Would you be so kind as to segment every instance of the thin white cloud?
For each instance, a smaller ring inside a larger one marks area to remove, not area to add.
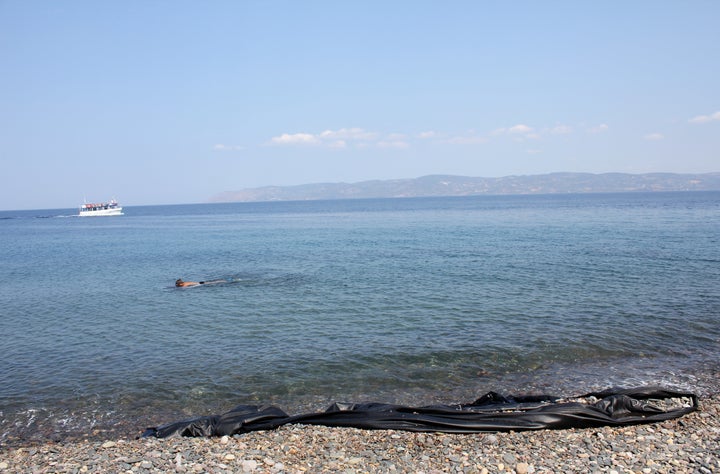
[[[403,141],[406,139],[406,135],[401,133],[389,133],[385,138],[385,140],[396,141]]]
[[[464,145],[483,144],[488,142],[487,138],[480,136],[465,135],[467,136],[457,136],[449,138],[443,141],[445,143],[457,145]]]
[[[327,146],[331,148],[341,149],[347,147],[347,142],[344,140],[337,140],[328,143]]]
[[[518,124],[508,128],[500,128],[493,130],[490,134],[494,136],[503,135],[507,135],[512,136],[514,140],[518,141],[522,141],[524,139],[535,139],[540,138],[540,134],[536,132],[534,128],[524,124]]]
[[[410,144],[408,142],[400,140],[388,141],[382,140],[378,142],[377,141],[376,146],[380,148],[387,148],[404,149],[409,148]]]
[[[549,136],[558,135],[569,135],[575,133],[576,130],[584,128],[589,133],[602,133],[608,130],[609,126],[604,123],[588,128],[581,123],[576,126],[565,124],[559,124],[549,127],[535,128],[525,124],[521,123],[510,127],[503,127],[492,130],[489,134],[491,136],[500,136],[504,135],[512,137],[516,141],[522,141],[526,139],[541,139]]]
[[[646,140],[651,141],[658,141],[664,139],[663,135],[659,133],[649,133],[651,134],[647,134],[642,137]]]
[[[278,144],[284,145],[311,144],[315,144],[319,143],[319,139],[315,136],[311,134],[303,133],[299,133],[291,134],[285,133],[279,136],[275,137],[271,139],[273,143]]]
[[[315,146],[331,149],[347,149],[392,148],[399,149],[408,148],[421,141],[429,141],[434,144],[457,145],[479,145],[487,143],[497,136],[504,136],[516,142],[523,142],[529,140],[539,140],[547,137],[561,135],[568,135],[575,132],[576,127],[564,124],[558,124],[549,127],[535,128],[524,123],[518,123],[512,126],[499,128],[485,133],[480,133],[472,129],[460,133],[452,132],[441,132],[433,130],[427,130],[411,135],[393,132],[383,133],[372,131],[357,127],[351,127],[335,129],[327,129],[318,133],[283,133],[270,139],[269,144],[283,146]],[[591,133],[598,133],[606,131],[609,127],[604,123],[586,130]],[[529,150],[528,153],[537,153],[537,150]],[[578,127],[584,127],[581,123]]]
[[[529,134],[533,132],[533,128],[523,124],[518,124],[508,129],[507,132],[511,134]]]
[[[605,123],[592,127],[588,129],[588,132],[596,134],[598,133],[602,133],[608,130],[609,126]]]
[[[377,147],[382,148],[406,148],[411,145],[405,140],[405,134],[391,133],[383,135],[379,133],[370,131],[360,128],[341,128],[336,130],[332,130],[328,129],[316,134],[308,133],[296,133],[292,134],[286,133],[271,138],[270,142],[275,145],[292,146],[297,146],[310,145],[336,149],[343,149],[352,147],[359,148]]]
[[[538,154],[542,153],[542,150],[536,149],[529,149],[525,151],[529,154]]]
[[[699,124],[706,123],[714,121],[720,121],[720,110],[709,115],[700,115],[690,119],[689,122]]]
[[[487,137],[478,135],[474,130],[469,130],[461,134],[453,135],[444,132],[428,131],[422,132],[415,137],[422,140],[431,140],[437,144],[464,145],[484,144],[489,141]]]
[[[559,135],[569,134],[573,132],[573,131],[572,127],[565,125],[558,125],[554,127],[550,130],[551,135],[552,134]]]
[[[213,146],[213,150],[218,151],[239,151],[244,150],[244,147],[239,145],[233,145],[217,144]]]
[[[373,132],[368,132],[361,128],[343,128],[338,130],[325,130],[318,135],[318,138],[322,140],[372,140],[377,138],[377,134]]]

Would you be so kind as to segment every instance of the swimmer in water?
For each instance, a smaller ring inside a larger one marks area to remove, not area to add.
[[[208,284],[223,283],[227,281],[225,280],[219,280],[194,282],[192,281],[184,281],[181,279],[177,279],[175,283],[176,288],[177,287],[189,287]]]

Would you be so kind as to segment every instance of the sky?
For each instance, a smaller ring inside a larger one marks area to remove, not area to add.
[[[220,192],[264,186],[411,178],[434,174],[492,177],[560,172],[695,173],[720,172],[720,1],[509,1],[188,1],[0,0],[0,210],[70,208],[115,197],[124,206],[205,202]]]

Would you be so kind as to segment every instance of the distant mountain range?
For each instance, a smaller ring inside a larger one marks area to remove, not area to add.
[[[720,190],[720,173],[690,174],[657,173],[641,174],[607,173],[602,174],[580,173],[553,173],[549,174],[492,178],[445,175],[433,175],[412,179],[376,180],[353,183],[322,183],[291,186],[272,186],[223,192],[210,198],[210,202],[245,202],[374,198],[448,196],[530,194],[585,193],[672,191],[697,191]]]

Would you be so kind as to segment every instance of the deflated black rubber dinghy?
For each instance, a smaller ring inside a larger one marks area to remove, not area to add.
[[[232,435],[261,430],[271,430],[288,423],[371,429],[388,429],[425,432],[469,433],[620,426],[656,422],[677,418],[698,409],[696,394],[671,391],[655,387],[642,388],[589,393],[579,397],[528,396],[506,397],[491,392],[468,404],[413,407],[376,403],[352,404],[335,403],[324,412],[290,416],[275,406],[241,405],[222,415],[201,417],[147,429],[143,436],[164,438],[174,436],[201,437]]]

